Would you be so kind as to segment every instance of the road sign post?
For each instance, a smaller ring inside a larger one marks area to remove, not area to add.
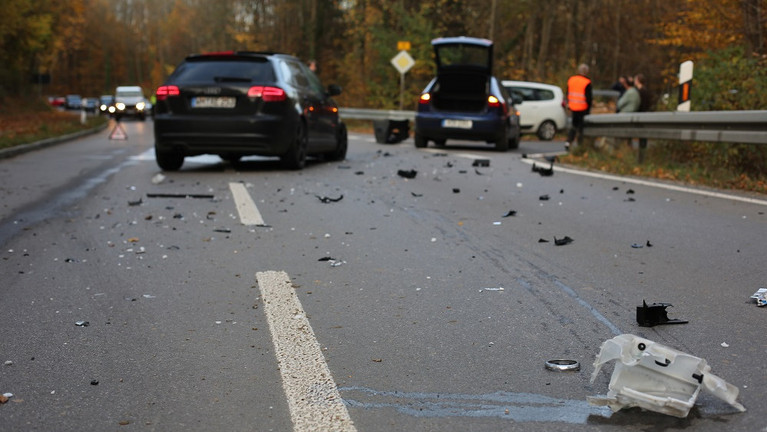
[[[679,80],[679,101],[677,111],[689,112],[691,107],[691,102],[690,102],[693,74],[693,61],[685,61],[680,65]]]
[[[399,71],[400,75],[400,100],[399,109],[402,110],[404,103],[405,77],[405,73],[411,69],[414,66],[415,62],[411,56],[405,50],[401,50],[398,54],[394,56],[391,60],[392,65]]]

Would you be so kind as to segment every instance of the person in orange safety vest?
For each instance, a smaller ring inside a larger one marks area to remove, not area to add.
[[[592,103],[592,90],[591,81],[587,76],[590,68],[585,64],[580,64],[577,69],[577,74],[570,77],[567,83],[567,106],[572,115],[572,122],[570,130],[568,132],[568,139],[565,145],[568,150],[571,143],[574,143],[577,135],[579,141],[583,136],[583,127],[584,117],[589,114]]]

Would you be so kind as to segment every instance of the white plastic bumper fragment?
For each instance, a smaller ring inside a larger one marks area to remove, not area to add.
[[[589,404],[597,406],[609,406],[614,412],[623,408],[638,407],[682,418],[686,417],[696,400],[701,386],[739,411],[745,411],[745,407],[736,401],[739,392],[738,388],[711,373],[711,369],[705,360],[631,334],[623,334],[608,340],[603,343],[594,363],[594,371],[590,380],[593,384],[603,364],[617,359],[609,385],[609,390],[606,396],[587,397]]]

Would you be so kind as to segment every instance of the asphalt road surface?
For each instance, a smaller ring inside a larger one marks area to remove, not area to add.
[[[748,297],[767,284],[767,199],[587,173],[554,165],[553,176],[540,176],[521,155],[560,151],[562,142],[523,141],[521,149],[501,154],[480,143],[449,143],[447,148],[418,150],[410,140],[394,145],[377,145],[369,134],[351,134],[348,159],[338,164],[312,160],[303,171],[284,171],[275,159],[249,158],[234,167],[213,156],[189,158],[180,172],[161,174],[153,158],[151,122],[123,122],[128,140],[108,140],[110,130],[0,162],[0,270],[0,392],[13,394],[0,408],[0,431],[270,431],[343,430],[376,431],[767,430],[767,362],[766,313]],[[628,332],[706,360],[713,373],[739,388],[744,414],[703,390],[686,419],[634,408],[617,411],[589,405],[586,397],[607,394],[612,362],[590,383],[594,360],[603,342]],[[669,302],[668,318],[690,321],[686,324],[639,327],[635,309],[643,303]],[[544,368],[548,359],[578,360],[581,371],[557,372]],[[558,247],[553,240],[567,237],[573,242]],[[399,170],[416,172],[414,179],[398,175]],[[490,166],[473,166],[484,158]]]

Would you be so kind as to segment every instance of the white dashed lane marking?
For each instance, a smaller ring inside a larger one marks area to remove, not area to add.
[[[239,214],[242,225],[256,225],[261,226],[265,225],[262,217],[256,205],[250,196],[244,184],[240,183],[228,183]]]
[[[256,273],[256,277],[269,326],[294,428],[295,432],[314,431],[336,431],[355,432],[356,430],[331,374],[312,329],[287,273],[274,271]]]

